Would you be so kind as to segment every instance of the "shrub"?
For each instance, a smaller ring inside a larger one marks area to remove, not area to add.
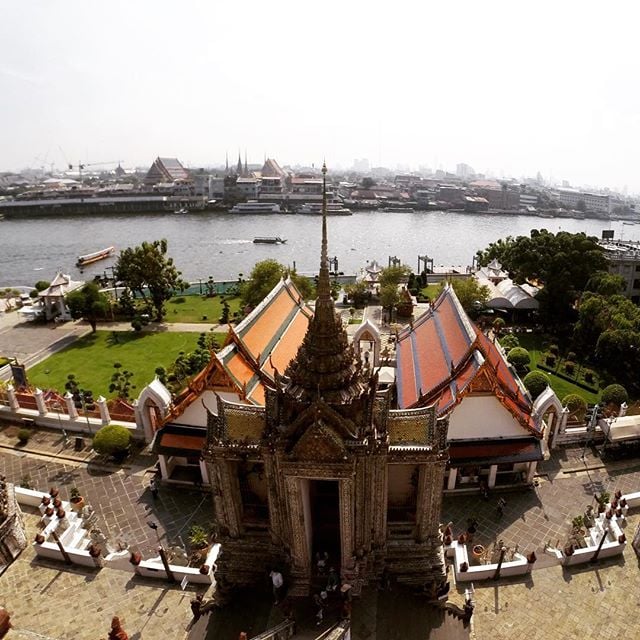
[[[141,318],[137,317],[132,320],[131,325],[134,330],[134,331],[139,332],[142,330],[142,323]]]
[[[602,393],[601,399],[606,405],[613,404],[619,407],[624,403],[628,402],[628,394],[626,390],[622,385],[616,384],[611,384],[604,389]]]
[[[569,375],[573,375],[574,373],[575,367],[575,363],[569,360],[565,362],[564,366],[565,372]]]
[[[504,328],[506,324],[505,320],[500,317],[496,317],[492,324],[492,325],[495,332],[499,334]]]
[[[119,457],[124,457],[128,451],[131,437],[128,429],[120,425],[113,424],[102,427],[96,434],[93,440],[93,448],[98,454]]]
[[[502,338],[501,343],[502,347],[508,352],[512,349],[519,346],[519,341],[517,337],[513,334],[507,334]]]
[[[19,443],[23,445],[27,443],[29,440],[31,435],[31,431],[29,429],[23,428],[19,430],[17,435]]]
[[[559,354],[559,349],[558,345],[554,344],[551,344],[549,347],[549,351],[554,355],[557,357]]]
[[[572,351],[570,351],[567,355],[567,360],[571,361],[575,361],[577,356],[576,357],[576,353]]]
[[[508,352],[507,359],[517,370],[522,370],[529,365],[530,361],[530,356],[529,352],[525,349],[521,347],[515,347]]]
[[[208,543],[208,538],[207,534],[205,530],[202,526],[198,525],[193,525],[190,530],[189,535],[189,541],[192,546],[197,548],[201,548],[205,547]]]
[[[555,367],[556,363],[556,359],[557,359],[555,355],[551,353],[549,353],[545,355],[545,362],[547,366],[551,367]]]
[[[562,403],[563,406],[569,408],[570,416],[580,421],[584,421],[587,409],[587,403],[582,397],[576,394],[569,394],[563,398]]]
[[[593,371],[589,370],[585,370],[584,375],[585,382],[592,384],[594,381],[594,375]]]
[[[526,375],[523,381],[524,385],[531,395],[534,400],[543,392],[550,383],[549,377],[541,371],[532,371]]]

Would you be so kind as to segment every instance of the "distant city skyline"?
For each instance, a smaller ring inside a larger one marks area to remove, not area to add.
[[[319,165],[325,157],[329,166],[351,167],[355,159],[368,159],[371,166],[427,166],[455,172],[458,164],[468,164],[480,173],[518,177],[542,174],[547,180],[640,193],[635,155],[640,139],[640,94],[635,79],[640,61],[634,49],[636,20],[621,8],[609,11],[594,3],[542,1],[528,7],[501,2],[417,6],[403,0],[390,5],[346,3],[327,0],[320,10],[308,10],[289,0],[272,3],[217,3],[115,0],[103,6],[72,0],[7,1],[0,26],[0,171],[13,171],[33,167],[122,160],[128,166],[148,166],[157,155],[177,157],[190,166],[221,164],[226,151],[236,161],[238,147],[255,164],[267,154],[285,164]]]

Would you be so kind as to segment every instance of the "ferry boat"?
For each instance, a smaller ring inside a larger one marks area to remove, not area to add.
[[[248,201],[248,202],[236,204],[230,211],[230,213],[281,213],[280,205],[271,203],[254,201]]]
[[[82,267],[100,260],[105,259],[111,256],[115,253],[115,248],[112,246],[106,248],[89,254],[78,256],[76,264],[77,267]]]
[[[309,215],[322,215],[322,203],[305,203],[298,208],[298,213]],[[327,216],[348,215],[352,215],[352,211],[339,203],[327,203]]]
[[[253,239],[253,243],[270,244],[283,244],[287,242],[287,239],[280,238],[279,235],[275,237],[256,237]]]
[[[186,214],[190,213],[189,209],[188,209],[185,207],[181,207],[181,208],[174,211],[174,213],[179,214]]]

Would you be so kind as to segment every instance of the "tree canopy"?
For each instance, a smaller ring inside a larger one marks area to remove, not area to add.
[[[453,279],[451,284],[464,310],[468,313],[477,311],[485,305],[489,298],[490,293],[489,289],[486,285],[482,285],[473,277],[459,279]],[[442,288],[446,284],[442,282]]]
[[[402,282],[408,279],[412,269],[406,265],[394,265],[388,267],[382,268],[380,274],[378,281],[381,289],[388,285],[393,285],[397,286]]]
[[[72,317],[76,319],[84,318],[91,326],[92,332],[96,332],[97,320],[105,317],[109,307],[109,302],[107,297],[101,292],[95,283],[91,282],[84,285],[81,289],[73,291],[67,295],[66,302]]]
[[[172,258],[167,257],[167,239],[150,242],[144,242],[139,246],[125,249],[119,256],[115,269],[115,277],[133,291],[137,293],[155,309],[157,321],[161,321],[164,315],[164,303],[172,297],[176,290],[183,291],[188,285],[181,277],[181,273],[175,266]]]
[[[314,287],[309,279],[299,275],[294,271],[273,259],[256,262],[248,279],[240,285],[240,294],[243,304],[255,307],[262,301],[283,277],[290,277],[304,299],[310,299],[314,293]]]
[[[603,250],[598,244],[596,238],[590,237],[583,233],[574,234],[562,231],[555,234],[544,229],[538,230],[533,229],[529,236],[508,237],[491,244],[485,250],[477,252],[478,264],[485,266],[494,258],[500,261],[516,283],[529,282],[543,287],[537,298],[540,303],[540,316],[545,324],[565,327],[575,319],[574,305],[589,281],[596,272],[607,270],[607,260]]]

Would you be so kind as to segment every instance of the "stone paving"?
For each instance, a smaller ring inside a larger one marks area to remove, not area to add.
[[[604,463],[591,449],[582,460],[582,448],[560,450],[541,466],[536,489],[493,493],[486,502],[476,495],[444,497],[443,521],[452,521],[456,534],[465,530],[468,517],[477,518],[479,525],[474,542],[490,546],[498,538],[513,550],[517,544],[521,553],[536,550],[539,560],[528,578],[475,583],[476,610],[473,624],[476,640],[581,638],[615,638],[623,629],[629,637],[640,636],[640,625],[632,618],[640,603],[640,570],[630,544],[621,558],[586,567],[565,570],[552,564],[542,550],[547,541],[563,543],[569,532],[571,519],[593,501],[593,494],[603,490],[640,491],[640,459]],[[36,637],[53,639],[105,637],[112,614],[121,615],[131,639],[144,638],[184,638],[190,621],[189,599],[193,597],[160,582],[137,579],[130,574],[106,569],[96,572],[37,560],[29,547],[1,578],[0,602],[13,612],[14,629],[8,637],[17,640]],[[10,428],[0,429],[0,472],[18,484],[28,476],[29,484],[42,490],[56,484],[65,498],[70,486],[77,486],[97,511],[105,533],[122,538],[147,556],[156,555],[157,537],[146,523],[155,520],[163,543],[172,542],[180,532],[183,536],[192,523],[210,524],[212,513],[208,495],[194,490],[162,487],[158,499],[154,502],[147,487],[156,461],[144,452],[122,468],[104,466],[87,451],[79,453],[63,447],[59,433],[38,430],[27,445],[28,451],[14,450],[15,436]],[[375,625],[359,624],[352,637],[358,640],[386,636],[376,621]],[[213,620],[203,618],[189,637],[201,640]],[[640,512],[632,513],[626,528],[630,540],[640,520]],[[507,502],[502,519],[497,517],[496,502],[501,495]],[[451,599],[461,604],[465,587],[452,590]],[[359,605],[365,618],[367,609],[364,598]],[[384,629],[399,629],[400,625],[386,625]],[[63,602],[64,614],[56,608]]]

